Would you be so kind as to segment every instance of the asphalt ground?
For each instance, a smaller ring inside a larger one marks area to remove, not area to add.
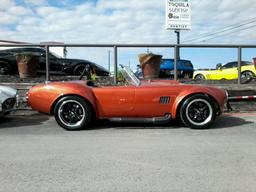
[[[31,110],[20,110],[0,120],[0,192],[45,191],[141,191],[192,191],[199,192],[211,191],[216,192],[237,191],[254,192],[256,184],[256,153],[255,149],[256,143],[255,139],[256,133],[256,102],[252,100],[230,101],[233,111],[224,113],[210,129],[196,130],[183,127],[179,122],[172,122],[168,125],[160,126],[135,124],[115,124],[103,121],[99,122],[90,130],[69,132],[64,130],[58,126],[53,117],[40,114]],[[227,90],[235,96],[255,94],[255,84],[247,85],[216,85]],[[25,91],[23,85],[19,83],[18,87]]]
[[[0,121],[0,192],[20,192],[35,191],[39,192],[70,191],[92,192],[107,191],[136,191],[141,192],[156,191],[163,192],[167,191],[188,192],[255,192],[256,179],[256,113],[226,113],[217,119],[210,129],[196,130],[184,127],[176,121],[164,126],[125,124],[116,124],[103,121],[96,124],[91,130],[77,131],[66,131],[58,126],[53,117],[33,112],[29,115],[10,115]]]

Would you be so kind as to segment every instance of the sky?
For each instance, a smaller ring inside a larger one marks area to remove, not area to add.
[[[37,43],[48,41],[62,42],[67,43],[80,43],[101,44],[105,43],[114,44],[176,44],[176,36],[174,31],[165,29],[165,0],[132,0],[128,1],[120,0],[0,0],[0,40],[20,41],[24,42]],[[256,28],[255,1],[251,0],[237,1],[239,0],[217,0],[213,1],[205,0],[190,0],[192,16],[192,26],[191,30],[185,31],[181,31],[181,43],[206,44],[249,44],[256,45]],[[237,49],[181,49],[181,58],[190,59],[196,68],[214,67],[218,63],[224,63],[237,59]],[[108,52],[110,51],[112,64],[113,49],[109,48],[100,49],[96,48],[85,49],[71,48],[68,51],[68,57],[88,59],[108,68]],[[147,48],[135,49],[120,49],[118,56],[118,63],[129,64],[133,69],[138,63],[137,53],[146,52]],[[173,49],[157,49],[149,48],[150,52],[161,54],[166,58],[173,58]],[[250,60],[256,56],[256,49],[244,49],[242,57],[243,60]]]

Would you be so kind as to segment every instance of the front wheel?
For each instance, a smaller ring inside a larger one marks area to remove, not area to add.
[[[204,75],[200,74],[199,74],[195,76],[195,79],[201,80],[205,80],[205,79]]]
[[[91,121],[92,117],[92,112],[90,107],[82,98],[75,96],[66,96],[59,100],[56,105],[54,109],[54,115],[57,122],[60,126],[67,130],[77,130],[84,129],[88,127]]]
[[[191,128],[195,128],[197,129],[210,127],[208,126],[215,120],[216,114],[216,110],[213,103],[212,99],[205,95],[198,95],[198,94],[190,97],[185,100],[181,106],[180,113],[180,117],[183,123],[187,126]]]

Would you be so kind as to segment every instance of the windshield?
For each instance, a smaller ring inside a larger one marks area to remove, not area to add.
[[[131,85],[138,86],[140,85],[140,81],[134,74],[131,69],[127,66],[120,65],[122,68],[121,72],[127,82]]]
[[[50,55],[53,57],[60,58],[58,59],[64,58],[59,55],[55,53],[51,52],[50,51]]]

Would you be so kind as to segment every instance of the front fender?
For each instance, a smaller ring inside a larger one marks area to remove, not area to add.
[[[218,106],[221,110],[222,109],[227,99],[227,96],[225,91],[214,87],[199,87],[201,88],[196,87],[198,88],[186,89],[179,94],[176,98],[174,102],[172,107],[171,112],[173,118],[176,118],[180,108],[181,104],[189,97],[196,94],[200,94],[207,95],[214,99],[214,101]]]

